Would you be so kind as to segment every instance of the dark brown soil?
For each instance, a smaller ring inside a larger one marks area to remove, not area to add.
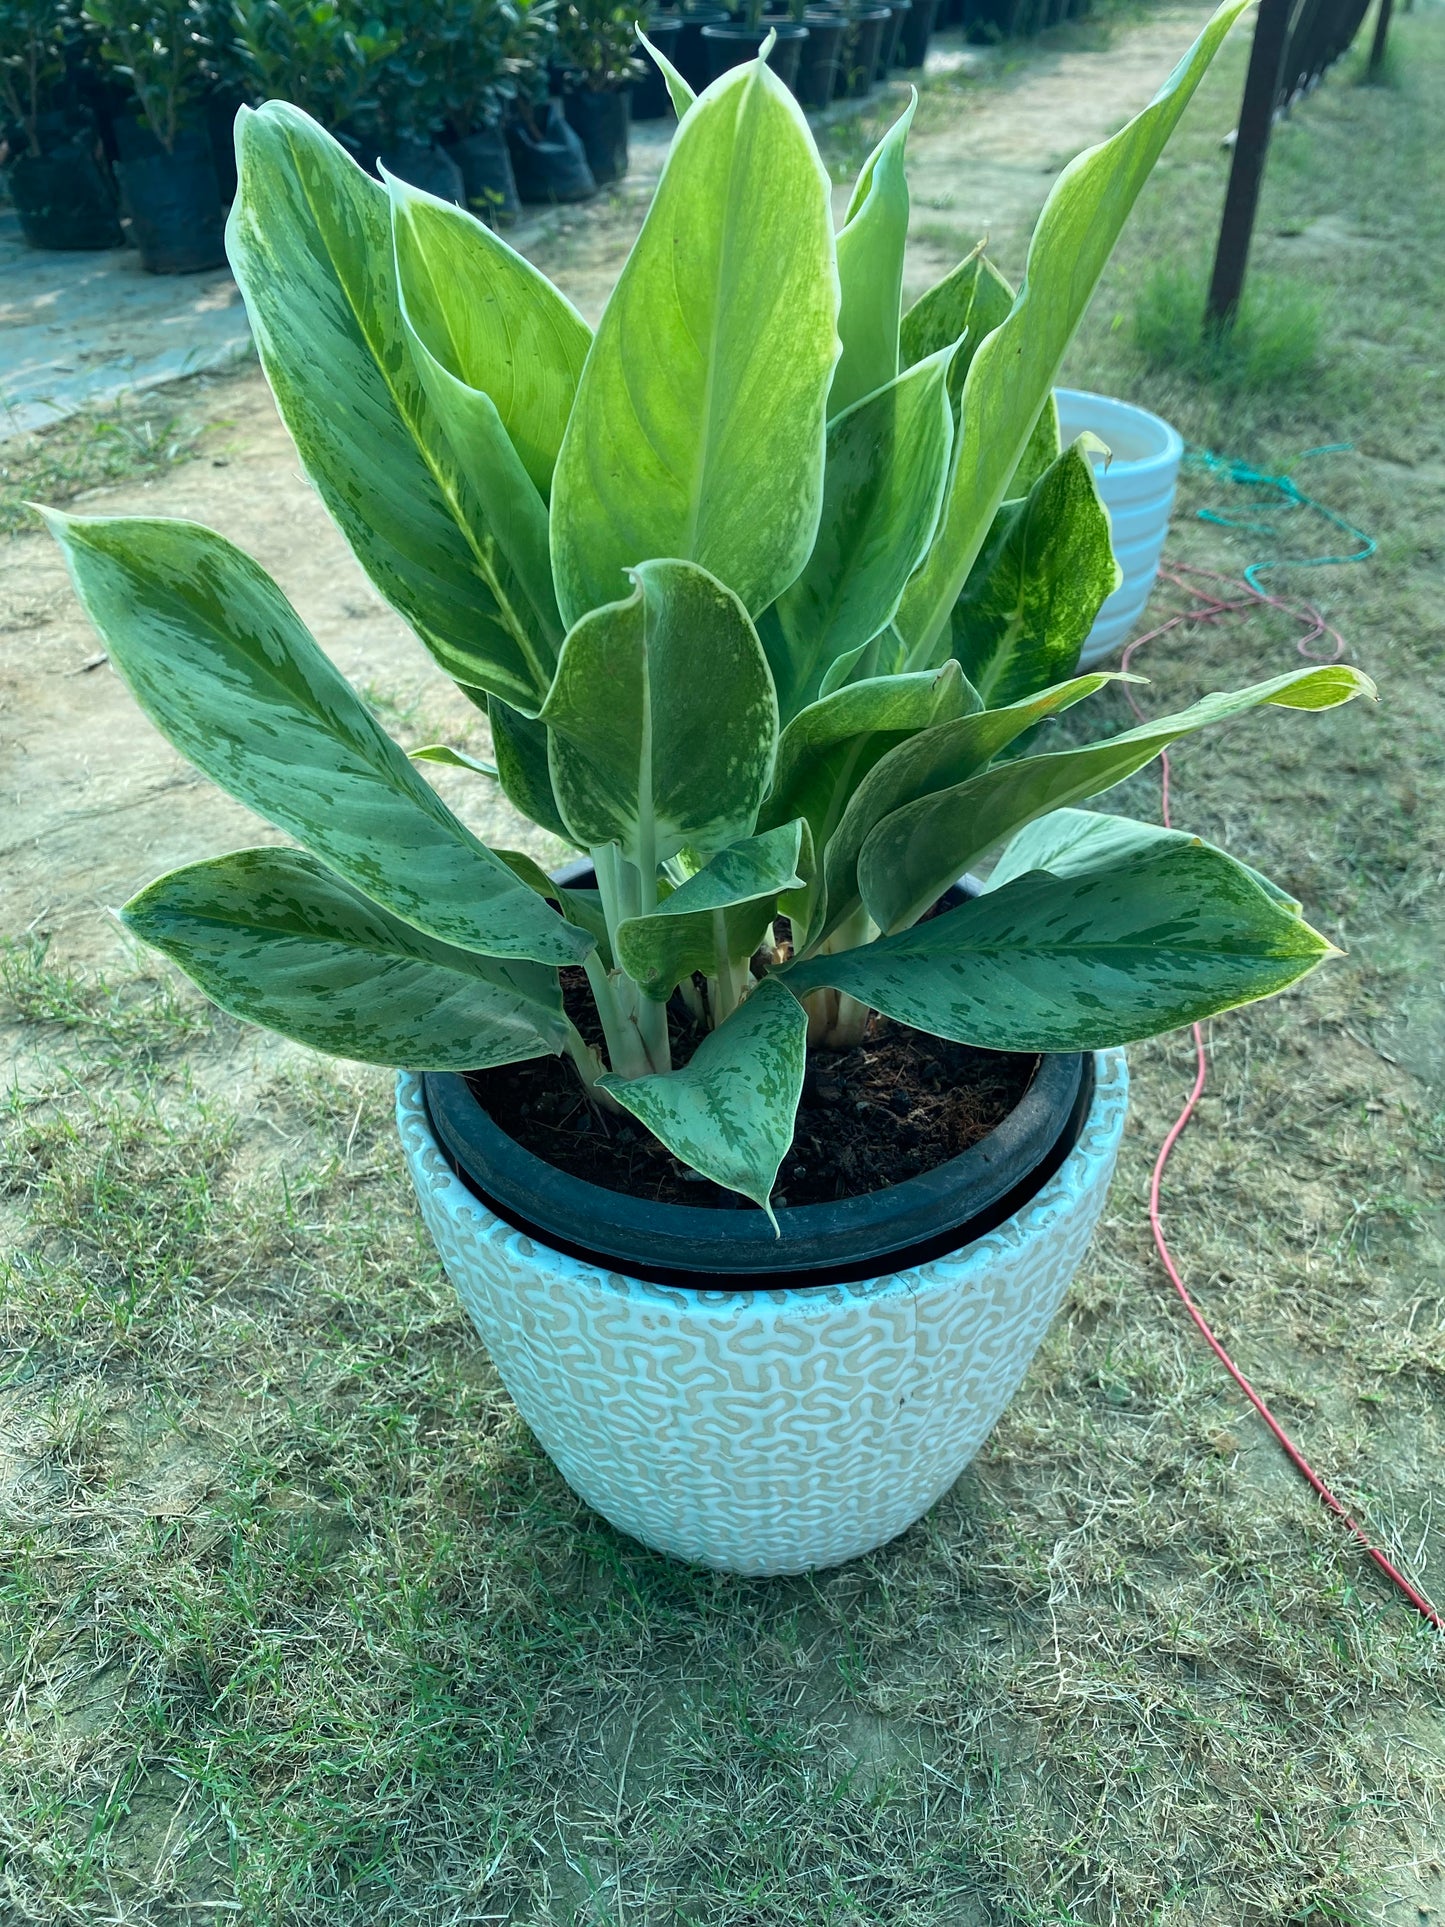
[[[996,1053],[950,1043],[875,1015],[863,1046],[845,1053],[811,1052],[792,1146],[781,1167],[773,1198],[774,1206],[825,1203],[886,1188],[934,1168],[980,1141],[1018,1104],[1037,1070],[1037,1055]],[[547,1058],[468,1075],[469,1085],[496,1123],[525,1148],[575,1177],[638,1197],[697,1207],[742,1207],[746,1201],[689,1171],[637,1123],[593,1110],[568,1059]],[[567,1012],[590,1043],[602,1042],[582,970],[561,971]],[[674,1064],[686,1063],[705,1033],[675,996],[669,1014]]]

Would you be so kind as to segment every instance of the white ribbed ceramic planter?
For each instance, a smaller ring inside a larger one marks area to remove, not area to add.
[[[1077,1146],[1028,1208],[954,1255],[866,1282],[806,1289],[695,1291],[647,1283],[558,1253],[495,1216],[455,1175],[429,1126],[418,1076],[398,1078],[398,1128],[424,1216],[448,1273],[523,1417],[573,1490],[616,1526],[656,1549],[714,1568],[750,1575],[794,1573],[838,1564],[881,1545],[913,1524],[959,1477],[1013,1397],[1081,1260],[1105,1200],[1125,1117],[1128,1078],[1122,1051],[1099,1053],[1095,1095]]]
[[[1081,652],[1080,667],[1091,667],[1122,647],[1143,613],[1154,581],[1167,533],[1184,446],[1178,432],[1161,418],[1133,405],[1086,391],[1055,390],[1062,442],[1066,446],[1086,430],[1097,436],[1110,449],[1110,460],[1100,456],[1094,460],[1096,483],[1111,520],[1113,548],[1124,578],[1119,588],[1105,601]]]

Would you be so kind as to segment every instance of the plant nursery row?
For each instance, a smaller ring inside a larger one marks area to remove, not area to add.
[[[27,243],[40,248],[109,248],[132,240],[149,270],[172,273],[222,265],[224,212],[235,192],[233,124],[239,107],[278,97],[302,106],[373,173],[380,166],[501,226],[517,218],[522,204],[582,201],[627,171],[630,122],[672,116],[662,69],[643,53],[636,27],[694,89],[701,89],[776,33],[772,67],[808,110],[867,94],[893,67],[919,68],[940,18],[984,40],[1037,29],[1088,0],[791,0],[785,10],[759,0],[733,12],[703,0],[678,8],[640,8],[611,0],[390,0],[373,10],[349,0],[0,0],[0,162]]]

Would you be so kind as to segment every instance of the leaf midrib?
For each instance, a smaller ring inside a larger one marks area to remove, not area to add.
[[[175,925],[198,926],[228,932],[247,932],[284,939],[334,951],[357,951],[399,963],[446,971],[466,983],[487,986],[541,1011],[548,1012],[548,1005],[512,984],[499,984],[484,971],[469,967],[457,958],[422,955],[373,939],[331,934],[239,914],[226,916],[192,909],[167,908],[156,913]]]
[[[332,268],[360,336],[402,420],[421,459],[486,584],[497,603],[512,639],[536,679],[536,688],[544,689],[549,679],[541,674],[529,640],[519,629],[511,609],[511,602],[498,590],[493,571],[462,513],[456,493],[442,475],[389,373],[374,336],[364,322],[349,280],[336,268]],[[310,183],[300,166],[294,169],[317,229],[324,229]],[[399,286],[397,293],[398,314],[403,312]],[[387,222],[389,232],[391,215],[388,205]]]

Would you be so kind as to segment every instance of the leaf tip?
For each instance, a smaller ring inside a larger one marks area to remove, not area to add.
[[[70,529],[79,518],[72,517],[61,510],[32,500],[23,499],[22,505],[39,516],[56,539],[63,542]]]

